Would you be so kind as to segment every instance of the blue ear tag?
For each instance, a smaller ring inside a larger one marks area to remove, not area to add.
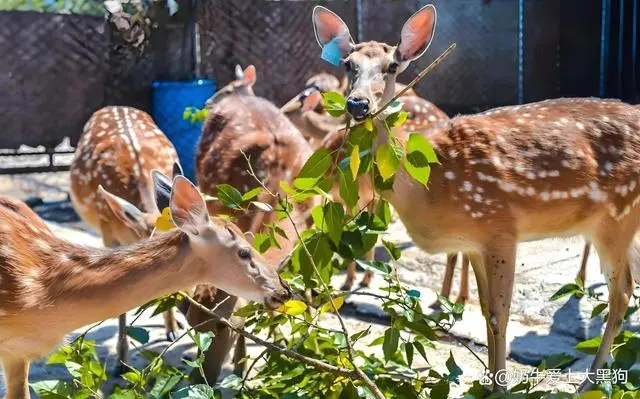
[[[341,54],[342,54],[339,46],[337,38],[333,38],[330,42],[326,43],[323,47],[322,50],[321,58],[335,66],[339,65],[342,57]]]

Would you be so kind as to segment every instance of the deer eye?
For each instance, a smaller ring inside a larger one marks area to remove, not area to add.
[[[398,66],[399,66],[397,62],[392,62],[388,67],[387,71],[388,73],[395,74],[397,71]]]
[[[241,259],[246,260],[250,260],[251,258],[251,253],[249,249],[247,248],[242,248],[238,250],[238,255]]]

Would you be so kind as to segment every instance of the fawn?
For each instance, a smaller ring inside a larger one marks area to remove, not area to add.
[[[640,278],[640,240],[634,238],[640,222],[640,109],[618,101],[594,99],[568,98],[499,108],[475,115],[457,117],[440,123],[422,133],[432,144],[442,164],[432,168],[428,189],[418,184],[401,168],[396,174],[392,189],[381,193],[394,207],[416,244],[428,252],[464,253],[469,257],[478,285],[481,307],[486,320],[490,372],[506,369],[506,333],[514,280],[517,242],[549,237],[583,235],[592,243],[598,252],[609,288],[609,315],[602,341],[591,367],[593,373],[607,361],[613,340],[619,331],[633,289],[634,279]],[[436,8],[429,4],[411,16],[403,26],[397,47],[378,42],[354,43],[344,22],[331,11],[319,6],[314,9],[313,22],[317,39],[321,47],[335,39],[349,77],[347,110],[358,121],[375,112],[393,97],[396,77],[426,51],[433,37],[436,23]],[[374,147],[388,140],[388,134],[375,118],[378,134]],[[494,390],[506,389],[495,380]],[[395,131],[401,140],[405,139],[401,131]],[[579,388],[583,391],[590,384],[586,383]]]
[[[70,168],[72,202],[79,216],[91,226],[99,231],[106,247],[131,244],[143,238],[149,237],[154,228],[156,219],[162,210],[157,208],[153,196],[153,184],[150,173],[154,168],[167,175],[179,158],[171,143],[146,112],[133,108],[121,106],[109,106],[96,111],[87,122],[77,147],[75,156]],[[126,333],[126,314],[121,314],[119,320],[118,363],[122,372],[123,362],[127,361],[128,345]],[[178,327],[172,310],[164,313],[166,333],[169,340],[175,339]],[[97,188],[101,185],[118,197],[103,195]]]
[[[312,152],[310,145],[288,119],[269,101],[242,90],[235,90],[213,102],[198,145],[196,155],[197,180],[203,192],[215,196],[217,192],[216,185],[228,183],[242,192],[246,192],[260,185],[256,178],[273,193],[280,192],[279,182],[283,181],[292,182]],[[213,214],[221,213],[234,216],[238,227],[243,231],[253,233],[261,232],[266,224],[274,223],[285,232],[287,238],[279,239],[280,248],[271,248],[263,255],[275,266],[291,252],[297,240],[295,229],[304,230],[311,221],[310,212],[315,203],[307,202],[296,204],[291,213],[295,226],[287,219],[278,221],[273,212],[256,211],[249,213],[232,211],[218,202],[208,202],[209,212]],[[205,355],[203,367],[207,382],[217,381],[223,363],[233,344],[237,340],[234,358],[235,373],[241,374],[245,365],[240,363],[245,353],[244,338],[219,323],[212,322],[202,326],[201,330],[215,330],[215,335],[212,344]],[[198,286],[195,295],[199,301],[209,306],[225,301],[218,310],[221,314],[230,316],[234,310],[245,305],[244,301],[206,286]],[[196,325],[209,317],[201,311],[189,306],[186,317],[191,325]],[[256,200],[275,206],[275,201],[268,193],[262,193]],[[232,316],[232,321],[240,325],[244,324],[244,318]],[[243,84],[241,79],[228,85],[237,89]],[[194,372],[193,378],[202,383],[202,377]],[[249,174],[249,163],[255,176]]]
[[[264,303],[271,308],[276,308],[291,297],[291,291],[278,275],[274,266],[253,249],[236,226],[221,219],[209,218],[204,200],[195,186],[182,176],[177,176],[174,180],[170,196],[169,207],[176,230],[159,234],[131,245],[114,248],[89,248],[64,241],[39,228],[40,223],[32,221],[33,216],[5,207],[0,207],[0,290],[0,361],[3,365],[8,398],[29,398],[29,391],[27,381],[29,361],[44,355],[56,347],[68,332],[87,324],[115,316],[155,298],[201,283],[213,284],[231,293]]]

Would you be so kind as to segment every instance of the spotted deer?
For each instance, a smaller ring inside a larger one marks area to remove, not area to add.
[[[114,248],[91,248],[70,243],[56,237],[33,222],[33,216],[5,207],[0,207],[0,345],[0,361],[3,366],[8,398],[30,398],[27,378],[30,361],[46,354],[55,348],[70,331],[94,322],[115,316],[158,297],[199,284],[207,283],[248,299],[263,302],[273,309],[291,297],[291,291],[275,271],[276,267],[253,249],[236,226],[218,218],[209,218],[203,197],[194,185],[182,176],[177,176],[173,182],[169,203],[171,217],[177,229],[143,239],[131,245]]]
[[[203,192],[213,196],[218,194],[216,186],[220,184],[228,184],[246,193],[260,184],[249,172],[249,164],[256,177],[273,193],[280,192],[280,181],[292,182],[312,153],[310,145],[280,110],[267,100],[245,93],[236,92],[223,97],[213,105],[205,122],[201,138],[196,151],[196,168],[197,180]],[[253,213],[236,212],[215,201],[209,201],[208,205],[210,214],[226,214],[234,217],[239,228],[244,232],[253,233],[263,232],[266,225],[274,223],[284,232],[287,238],[279,238],[280,248],[271,248],[263,255],[276,267],[292,250],[297,240],[296,227],[300,232],[308,228],[313,202],[296,203],[290,215],[295,224],[287,219],[278,221],[274,212],[263,212],[256,208]],[[212,383],[217,380],[224,361],[236,341],[234,360],[235,373],[242,374],[244,367],[240,362],[245,353],[244,339],[220,323],[211,322],[198,328],[204,331],[216,331],[212,344],[206,353],[203,367],[206,380]],[[211,307],[224,301],[218,310],[221,314],[230,316],[235,309],[244,306],[245,302],[224,292],[214,290],[205,286],[199,286],[196,295],[201,303]],[[186,318],[193,327],[208,319],[207,315],[197,308],[189,307]],[[275,206],[274,197],[264,192],[256,200]],[[244,325],[244,318],[233,316],[231,320],[238,325]],[[203,382],[203,377],[194,373],[193,377],[196,381]]]
[[[71,198],[78,215],[91,226],[100,232],[105,246],[112,247],[131,244],[143,238],[149,237],[155,226],[155,221],[160,213],[154,200],[151,170],[156,169],[169,176],[178,157],[174,147],[146,112],[133,108],[121,106],[109,106],[96,111],[87,122],[77,147],[74,159],[70,167],[71,179]],[[127,360],[128,346],[126,331],[126,313],[119,316],[118,365]],[[172,310],[164,313],[166,333],[169,340],[175,339],[178,326]],[[101,185],[116,196],[104,195],[97,189]]]
[[[441,164],[433,166],[428,187],[416,183],[403,168],[396,173],[392,189],[381,193],[394,207],[415,243],[428,252],[464,253],[469,257],[478,285],[481,307],[486,320],[490,372],[506,369],[506,334],[513,288],[517,242],[552,237],[582,235],[597,249],[609,288],[609,317],[601,343],[591,367],[593,374],[608,358],[611,345],[621,326],[634,284],[640,276],[640,240],[634,237],[640,222],[640,109],[619,101],[588,98],[565,98],[493,109],[476,115],[460,116],[435,124],[431,129],[421,132],[432,144]],[[403,26],[397,47],[376,41],[354,44],[346,24],[336,15],[320,5],[313,10],[313,22],[317,39],[321,47],[336,39],[349,79],[347,110],[358,121],[374,113],[394,96],[396,77],[425,52],[431,42],[436,24],[436,8],[429,4],[411,16]],[[388,140],[388,134],[376,118],[377,135],[374,147]],[[402,131],[393,131],[402,142],[406,138]],[[494,390],[505,390],[500,384],[494,384]],[[584,391],[588,383],[579,388]]]

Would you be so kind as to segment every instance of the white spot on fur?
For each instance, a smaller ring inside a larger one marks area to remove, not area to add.
[[[444,174],[445,178],[447,178],[449,180],[454,180],[455,178],[455,173],[451,171],[446,171]]]

